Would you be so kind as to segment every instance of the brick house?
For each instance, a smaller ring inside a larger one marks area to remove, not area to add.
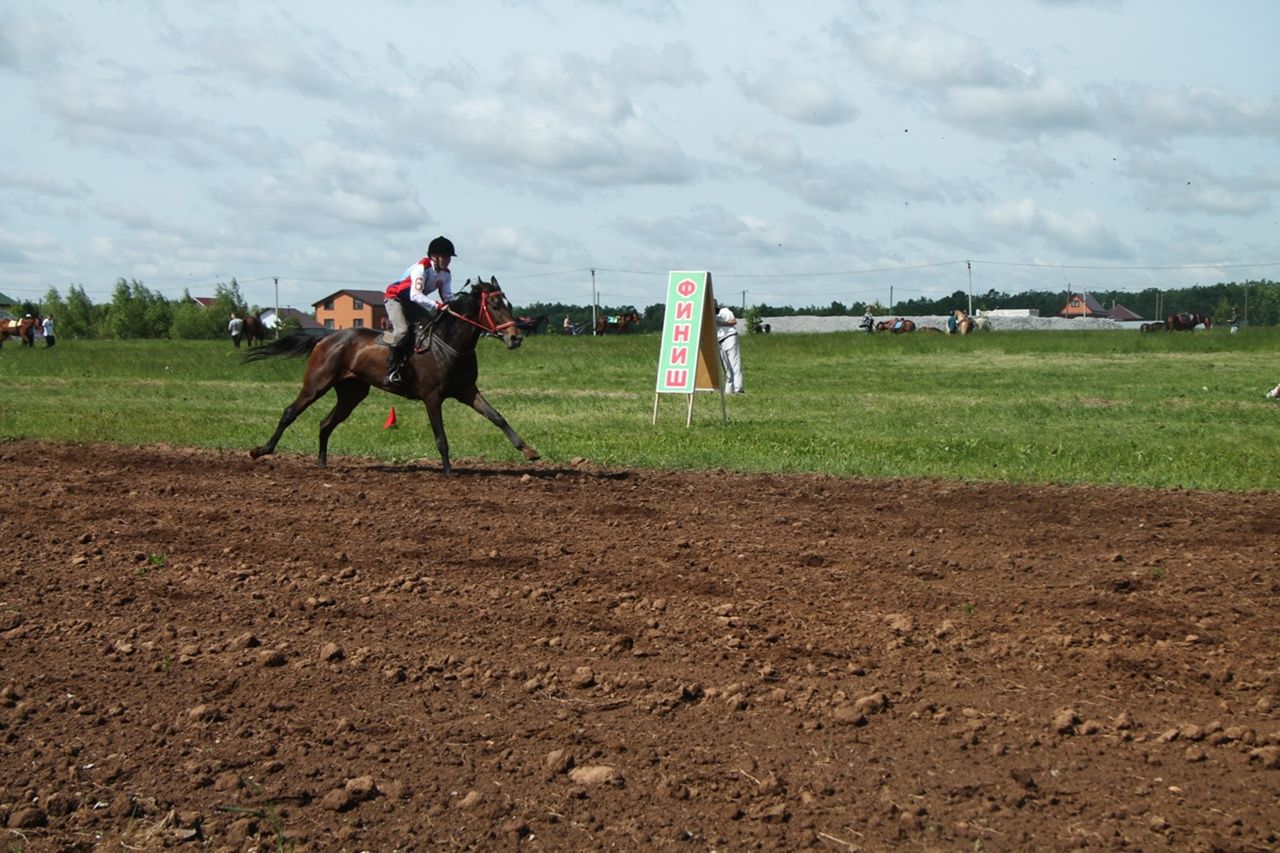
[[[1096,300],[1092,295],[1072,293],[1066,304],[1059,310],[1057,317],[1106,317],[1108,313],[1103,305]]]
[[[365,328],[379,329],[386,314],[384,303],[384,290],[364,290],[344,289],[335,292],[313,303],[316,321],[326,329]]]

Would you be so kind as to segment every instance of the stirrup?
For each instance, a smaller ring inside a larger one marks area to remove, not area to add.
[[[385,383],[391,385],[400,384],[402,381],[401,369],[397,368],[392,370],[389,370],[385,378]]]

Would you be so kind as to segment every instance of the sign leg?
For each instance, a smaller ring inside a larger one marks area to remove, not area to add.
[[[655,391],[655,396],[651,422],[651,426],[656,426],[656,417],[657,419],[659,400],[660,394]]]
[[[691,425],[693,408],[694,393],[689,393],[688,398],[686,424],[687,429]]]

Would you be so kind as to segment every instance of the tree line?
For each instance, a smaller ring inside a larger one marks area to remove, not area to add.
[[[233,312],[241,316],[263,310],[246,302],[235,279],[216,285],[213,298],[206,306],[196,302],[186,290],[180,299],[170,300],[136,280],[116,280],[110,302],[94,305],[81,286],[71,285],[65,298],[52,286],[40,302],[23,301],[21,313],[55,317],[60,338],[121,338],[217,339],[227,336],[227,324]],[[1211,315],[1218,324],[1227,321],[1233,313],[1252,325],[1280,325],[1280,282],[1263,279],[1170,289],[1150,288],[1138,292],[1095,290],[1088,293],[1107,309],[1118,303],[1149,320],[1161,319],[1169,313],[1198,313]],[[772,316],[860,316],[868,306],[875,315],[938,315],[969,306],[969,294],[960,291],[935,299],[924,297],[896,301],[888,306],[875,302],[832,303],[799,307],[756,304],[746,311],[747,319]],[[1011,294],[993,290],[973,295],[974,310],[1013,309],[1038,309],[1040,316],[1054,316],[1064,307],[1070,295],[1064,291],[1027,291]],[[549,330],[559,332],[567,315],[574,328],[589,328],[593,318],[592,306],[537,301],[516,309],[520,316],[547,315]],[[641,317],[638,331],[661,331],[666,305],[657,302],[641,310],[633,305],[595,306],[596,318],[636,311]],[[286,320],[281,331],[292,330]]]

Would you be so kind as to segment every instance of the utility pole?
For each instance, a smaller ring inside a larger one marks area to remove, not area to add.
[[[597,301],[596,290],[595,269],[590,269],[591,277],[592,305],[592,334],[595,335],[597,327]]]
[[[745,289],[742,291],[742,295],[740,308],[740,312],[745,316],[746,310],[746,296],[747,292]]]
[[[889,313],[892,314],[893,312],[893,286],[891,283],[889,293],[889,304],[887,307]]]
[[[973,313],[972,298],[972,285],[971,262],[966,259],[966,264],[968,280],[968,316],[972,317]]]
[[[278,277],[273,278],[275,285],[275,322],[274,327],[275,337],[279,339],[281,320],[279,307],[278,284]]]

